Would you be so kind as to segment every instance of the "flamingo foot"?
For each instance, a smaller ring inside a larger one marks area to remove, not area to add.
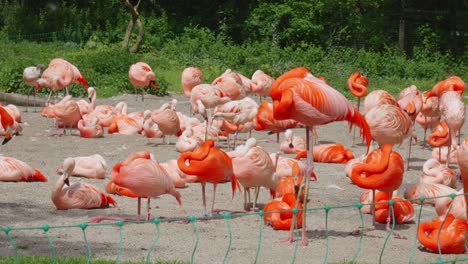
[[[295,241],[294,236],[294,232],[290,232],[288,236],[288,237],[280,239],[280,242],[285,243],[291,244]]]
[[[147,222],[149,220],[151,220],[151,213],[148,212],[146,218]]]

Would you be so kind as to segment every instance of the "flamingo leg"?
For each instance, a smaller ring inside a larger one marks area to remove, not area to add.
[[[244,203],[243,207],[244,205],[244,210],[247,211],[248,211],[247,195],[248,189],[249,188],[244,187]]]
[[[276,133],[276,143],[280,144],[279,143],[279,134],[281,133]]]
[[[376,212],[375,207],[375,189],[372,189],[372,203],[371,207],[372,219],[372,223],[374,227],[376,222],[375,219],[375,210]]]
[[[449,166],[450,160],[449,160],[452,144],[453,143],[452,140],[452,131],[450,127],[449,128],[449,142],[447,151],[446,164],[447,168]]]
[[[308,203],[309,185],[310,180],[310,176],[313,171],[314,167],[313,158],[312,152],[313,154],[313,145],[314,141],[313,136],[313,132],[311,133],[307,133],[309,134],[307,138],[308,144],[307,162],[305,175],[304,200],[302,219],[302,238],[300,244],[302,246],[307,246],[308,244],[308,240],[306,234],[307,231],[306,226],[307,207]],[[312,127],[307,127],[307,132],[308,132],[314,128]],[[298,207],[299,203],[299,201],[296,202],[296,207]],[[297,198],[300,199],[300,197]]]
[[[148,198],[147,201],[147,215],[146,220],[150,220],[151,218],[151,214],[150,210],[151,212],[150,202],[150,198]]]
[[[218,183],[214,183],[213,186],[213,197],[211,209],[211,214],[215,213],[215,208],[214,210],[215,199],[217,184]],[[219,213],[217,212],[216,212],[217,215]],[[217,209],[216,211],[218,211]]]
[[[255,186],[255,198],[253,204],[252,211],[256,211],[257,209],[257,207],[256,206],[259,194],[260,188],[258,185],[256,188]]]
[[[202,215],[204,216],[208,216],[208,213],[206,207],[206,195],[205,191],[206,183],[204,182],[201,183],[202,189],[202,194],[203,208]]]
[[[392,209],[394,213],[394,204],[393,204],[389,206],[391,206],[392,207],[388,209],[388,214],[386,228],[387,232],[389,232],[393,230],[390,228],[390,224],[392,221],[392,216],[391,211]],[[394,232],[394,238],[399,239],[407,239],[406,237],[398,233]],[[390,198],[388,199],[392,199],[393,193],[393,192],[390,193]],[[397,220],[393,219],[394,222]]]
[[[409,143],[407,157],[407,164],[406,169],[408,172],[410,165],[411,149],[412,141],[412,136],[410,136],[409,139]]]
[[[137,200],[137,221],[140,221],[141,211],[141,197],[138,197]]]
[[[355,143],[355,139],[356,129],[357,129],[355,125],[353,128],[352,144],[353,147]],[[358,97],[357,100],[357,108],[359,112],[360,104],[360,99],[362,98]]]

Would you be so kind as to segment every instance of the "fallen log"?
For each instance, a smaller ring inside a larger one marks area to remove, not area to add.
[[[4,105],[9,104],[11,104],[23,106],[44,106],[47,100],[48,99],[44,97],[40,97],[36,96],[35,99],[33,96],[29,96],[29,104],[28,102],[27,95],[14,93],[6,93],[0,92],[0,99],[3,103]]]

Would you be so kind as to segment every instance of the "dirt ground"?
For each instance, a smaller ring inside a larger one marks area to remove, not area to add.
[[[161,139],[151,139],[138,136],[108,135],[99,139],[87,139],[76,136],[50,136],[53,121],[42,117],[37,112],[23,112],[23,134],[0,148],[2,155],[20,159],[41,171],[50,180],[45,183],[24,183],[0,182],[0,192],[4,194],[0,201],[0,227],[39,227],[45,224],[52,226],[80,224],[100,215],[130,218],[136,218],[136,199],[114,196],[118,204],[115,208],[87,210],[56,210],[50,198],[53,187],[58,177],[54,172],[66,157],[85,156],[99,153],[106,159],[109,177],[112,166],[135,151],[148,150],[161,162],[177,158],[179,154],[173,145],[164,145]],[[362,190],[351,183],[345,175],[343,164],[325,164],[315,163],[315,170],[319,180],[312,183],[309,207],[353,205],[357,203]],[[328,221],[329,249],[328,262],[339,262],[352,259],[358,250],[360,235],[356,230],[360,228],[360,218],[356,207],[330,210]],[[192,225],[179,222],[165,222],[160,225],[161,235],[151,256],[153,259],[190,261],[196,238]],[[232,245],[227,259],[227,263],[253,263],[258,245],[261,224],[259,215],[232,218],[230,222],[232,230]],[[224,219],[196,221],[200,239],[194,258],[195,263],[221,263],[229,245],[228,228]],[[296,263],[322,263],[326,254],[325,210],[314,210],[307,217],[309,246],[297,249]],[[156,234],[156,229],[153,223],[123,225],[123,234],[121,260],[144,260]],[[295,246],[278,242],[288,234],[284,231],[276,231],[268,226],[264,226],[258,263],[289,263],[294,255]],[[119,231],[118,226],[87,227],[86,232],[94,259],[116,259],[119,245]],[[384,225],[372,226],[371,215],[364,215],[365,224],[361,250],[357,259],[358,263],[374,263],[378,261],[387,233]],[[389,239],[382,258],[382,263],[401,263],[408,262],[416,234],[416,222],[396,226],[397,231],[408,239]],[[80,228],[49,229],[58,256],[86,256],[86,248]],[[153,110],[175,97],[179,100],[177,110],[189,115],[189,101],[181,95],[162,97],[146,96],[144,102],[136,101],[133,94],[106,99],[98,99],[97,104],[115,104],[120,101],[127,101],[130,111]],[[22,230],[10,232],[17,245],[19,255],[51,255],[47,239],[42,230]],[[339,142],[352,150],[356,157],[365,153],[365,147],[361,144],[353,147],[347,123],[337,122],[318,128],[319,143],[330,143]],[[431,155],[430,148],[421,140],[413,148],[410,170],[405,172],[404,181],[400,189],[400,196],[408,184],[417,183],[422,165]],[[202,205],[200,184],[192,183],[180,190],[183,205],[189,215],[201,217]],[[152,201],[153,215],[163,218],[184,217],[172,196],[164,195]],[[230,183],[219,185],[216,197],[216,208],[237,211],[242,210],[243,194],[238,194],[231,200]],[[262,132],[252,132],[260,145],[270,152],[278,151],[278,144],[265,141],[276,137]],[[418,244],[414,258],[415,263],[425,263],[438,261],[438,254],[427,252]],[[0,232],[0,256],[12,256],[14,252],[4,232]],[[434,208],[425,206],[422,212],[422,221],[432,220],[436,215]],[[107,181],[73,178],[72,181],[86,181],[104,189]],[[258,202],[263,204],[270,200],[268,191],[262,188]],[[444,260],[466,257],[466,255],[444,255]],[[407,146],[406,142],[397,148],[406,157]],[[208,203],[212,198],[212,185],[208,185],[207,192]],[[423,131],[418,125],[417,134],[422,140]],[[466,125],[462,131],[462,137],[466,137],[468,133]],[[304,129],[297,129],[297,134],[304,135]],[[242,134],[241,138],[246,139],[247,134]]]

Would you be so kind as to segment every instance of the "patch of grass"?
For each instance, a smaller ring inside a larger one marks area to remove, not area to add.
[[[53,259],[51,257],[37,256],[22,256],[18,258],[18,264],[27,264],[31,263],[38,264],[48,264],[53,262]],[[62,258],[57,258],[56,263],[65,264],[77,264],[86,263],[87,258],[83,257],[66,257]],[[14,257],[2,257],[0,260],[0,264],[11,264],[15,263]],[[90,263],[97,264],[110,264],[115,263],[115,260],[102,260],[92,259]],[[185,264],[189,262],[173,261],[162,261],[158,260],[151,263],[164,264]],[[146,262],[142,261],[140,262],[119,262],[125,264],[141,264]]]

